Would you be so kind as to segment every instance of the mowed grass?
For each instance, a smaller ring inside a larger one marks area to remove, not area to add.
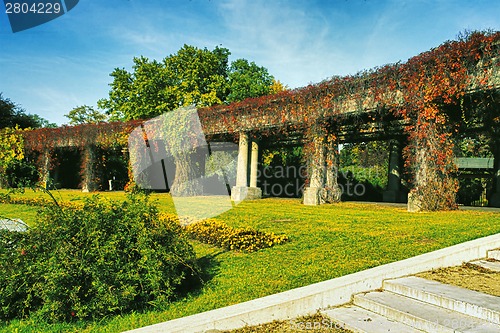
[[[81,322],[49,325],[33,319],[6,323],[0,326],[0,332],[119,332],[233,304],[348,274],[387,263],[396,261],[484,236],[500,233],[500,213],[491,212],[463,211],[427,213],[408,213],[405,208],[363,203],[344,203],[314,207],[302,205],[298,199],[275,199],[271,198],[243,203],[217,217],[231,226],[238,227],[250,226],[259,230],[289,235],[289,243],[253,253],[228,252],[193,241],[193,245],[204,270],[205,284],[162,309],[107,318],[99,322]],[[170,196],[156,193],[153,197],[162,211],[173,212],[174,206]],[[0,213],[13,208],[14,217],[24,218],[18,215],[25,209],[27,221],[33,218],[33,207],[19,206],[20,211],[10,205],[0,205]],[[54,194],[64,200],[80,200],[87,195],[77,191],[62,191]],[[101,193],[119,201],[125,195],[119,192]],[[203,202],[204,198],[195,198],[192,207],[199,207]],[[29,196],[40,195],[26,192]]]
[[[29,226],[35,225],[38,214],[38,207],[31,207],[23,205],[4,204],[0,204],[0,219],[8,218],[11,219],[20,219],[24,222]]]

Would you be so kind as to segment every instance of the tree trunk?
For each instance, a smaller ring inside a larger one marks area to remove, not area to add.
[[[176,168],[174,181],[171,188],[171,194],[175,196],[180,196],[184,197],[189,196],[194,196],[201,195],[203,192],[202,184],[199,178],[199,171],[196,163],[193,163],[192,152],[185,152],[175,156],[175,162]]]
[[[321,191],[321,203],[336,203],[341,201],[342,192],[338,184],[338,167],[339,169],[338,148],[336,142],[332,142],[327,140],[326,145],[326,158],[325,162],[326,166],[325,183],[324,187]]]

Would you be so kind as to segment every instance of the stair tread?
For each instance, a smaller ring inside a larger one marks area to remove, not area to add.
[[[492,258],[498,260],[500,260],[500,250],[498,249],[494,249],[496,250],[491,250],[487,252],[487,254],[488,258]]]
[[[439,327],[433,331],[440,331],[445,328],[448,328],[450,332],[456,331],[461,332],[487,332],[496,333],[500,332],[500,326],[490,322],[437,306],[387,291],[381,292],[370,292],[366,294],[359,294],[354,296],[354,304],[383,315],[389,314],[390,320],[392,315],[387,313],[388,309],[395,310],[400,318],[397,319],[406,323],[410,323],[417,328],[426,331],[434,327]],[[382,309],[375,308],[382,305]],[[415,323],[418,318],[419,321]]]
[[[357,333],[385,333],[389,332],[402,333],[421,333],[421,331],[399,322],[390,320],[386,317],[380,315],[357,306],[349,305],[351,306],[346,306],[322,311],[323,314],[333,320],[347,329]]]
[[[500,261],[496,260],[493,261],[491,260],[480,259],[480,260],[471,261],[470,264],[471,264],[496,272],[500,272]]]
[[[487,294],[472,290],[435,281],[413,276],[384,281],[384,288],[392,292],[396,292],[394,286],[402,286],[413,289],[413,291],[424,292],[428,294],[436,295],[444,298],[470,304],[470,305],[483,308],[495,312],[500,313],[500,297]],[[424,301],[427,301],[418,297],[412,291],[412,295],[404,294],[404,295]]]

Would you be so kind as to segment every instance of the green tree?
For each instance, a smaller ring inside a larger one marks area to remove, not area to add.
[[[3,97],[2,93],[0,93],[0,129],[8,127],[13,128],[17,126],[20,128],[31,128],[52,127],[56,127],[57,125],[49,122],[45,119],[37,115],[26,114],[25,110],[18,105],[7,98]]]
[[[237,59],[231,65],[229,75],[229,80],[230,92],[227,98],[229,103],[243,100],[252,97],[257,97],[270,94],[271,92],[271,87],[275,81],[273,76],[269,74],[267,69],[263,67],[257,66],[254,62],[250,62],[245,59]]]
[[[244,59],[238,59],[229,66],[229,50],[221,47],[216,47],[212,50],[202,49],[192,46],[184,45],[178,52],[165,58],[160,62],[141,56],[133,59],[134,64],[131,73],[123,68],[117,68],[109,75],[114,79],[110,85],[109,98],[98,100],[98,106],[106,111],[112,120],[149,119],[180,107],[189,106],[203,107],[239,101],[249,97],[256,97],[280,91],[285,88],[279,81],[275,81],[266,69]]]
[[[96,123],[103,122],[107,120],[107,116],[90,106],[84,105],[75,108],[65,115],[64,116],[69,119],[69,125],[76,125],[90,123]]]
[[[102,99],[97,103],[100,108],[106,109],[111,118],[125,120],[151,118],[179,107],[192,105],[201,106],[209,106],[223,103],[227,95],[228,86],[227,77],[229,50],[217,47],[211,51],[207,49],[199,49],[192,46],[184,45],[176,54],[166,57],[162,62],[152,61],[145,57],[135,57],[132,72],[117,68],[110,74],[113,78],[108,99]]]
[[[164,62],[166,70],[165,74],[168,81],[168,95],[176,95],[178,103],[176,107],[195,105],[200,107],[218,104],[222,104],[227,96],[228,86],[227,77],[229,49],[216,47],[213,51],[199,49],[192,46],[185,45],[176,54],[166,58]]]
[[[59,126],[55,123],[49,122],[48,120],[36,114],[28,114],[28,118],[29,116],[33,121],[35,125],[33,126],[29,126],[32,128],[56,128]]]
[[[274,79],[272,84],[270,87],[270,94],[276,94],[283,91],[289,90],[289,86],[285,85],[279,80]]]

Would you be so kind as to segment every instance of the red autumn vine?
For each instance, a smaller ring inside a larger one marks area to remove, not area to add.
[[[455,169],[453,163],[453,135],[462,129],[460,121],[466,111],[463,106],[466,94],[476,94],[477,98],[491,99],[484,92],[498,93],[500,72],[499,57],[500,32],[474,32],[456,41],[448,41],[438,47],[409,59],[406,63],[393,64],[349,76],[333,78],[320,83],[291,91],[286,91],[273,95],[248,99],[240,102],[200,109],[198,113],[204,132],[210,141],[242,131],[257,132],[263,137],[272,137],[276,139],[298,133],[306,133],[303,137],[311,142],[326,135],[336,136],[336,126],[351,114],[369,114],[360,121],[383,122],[388,115],[402,122],[409,144],[405,150],[406,164],[412,175],[412,191],[420,202],[424,198],[435,198],[421,203],[422,209],[452,209],[455,204],[456,183],[452,175]],[[63,145],[84,145],[97,143],[105,145],[116,142],[116,137],[129,132],[141,122],[135,122],[77,126],[33,131],[25,136],[27,149],[41,151]],[[492,127],[500,125],[499,109],[490,107],[487,115],[481,115]],[[317,158],[318,152],[309,148],[309,159]],[[474,105],[487,104],[479,99]],[[314,128],[323,128],[315,133]]]

